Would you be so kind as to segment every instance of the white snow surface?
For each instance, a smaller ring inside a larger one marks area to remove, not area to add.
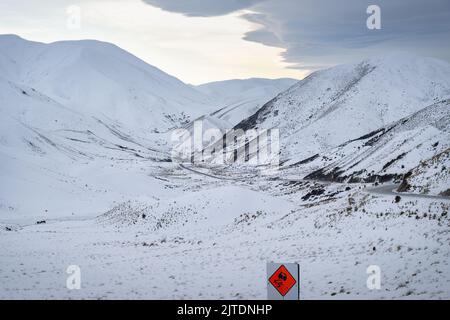
[[[15,36],[0,36],[0,298],[5,299],[170,299],[264,299],[266,295],[266,262],[299,262],[301,266],[301,299],[450,299],[449,197],[394,192],[397,186],[389,182],[376,187],[371,183],[304,180],[304,176],[324,167],[339,163],[351,175],[356,168],[383,174],[400,173],[440,154],[448,147],[448,120],[449,68],[447,63],[431,59],[412,57],[389,57],[318,72],[278,96],[262,109],[256,126],[280,126],[284,145],[282,157],[291,159],[274,175],[266,176],[257,168],[242,166],[196,166],[171,162],[167,140],[171,128],[190,125],[187,121],[201,117],[210,119],[208,126],[222,125],[246,117],[251,108],[236,108],[232,118],[211,116],[226,99],[239,105],[247,95],[258,98],[261,90],[229,83],[236,91],[214,101],[214,94],[201,92],[151,66],[113,45],[96,41],[70,41],[45,44],[26,41]],[[369,290],[366,285],[368,265],[379,265],[382,271],[381,290]],[[69,290],[66,286],[68,265],[78,265],[81,269],[81,290]],[[314,159],[301,164],[294,164],[312,154],[320,154]],[[382,169],[386,163],[406,151],[406,155]]]
[[[404,183],[406,183],[405,189],[401,192],[409,192],[423,194],[441,195],[450,196],[450,147],[427,160],[423,161],[416,167],[415,167],[405,179]]]

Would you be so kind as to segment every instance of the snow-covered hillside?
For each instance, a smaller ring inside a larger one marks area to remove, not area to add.
[[[308,175],[308,179],[326,179],[324,180],[353,182],[360,181],[387,181],[400,178],[425,160],[434,157],[450,147],[450,100],[445,100],[423,109],[390,125],[378,129],[357,139],[351,140],[323,154],[319,154],[308,162],[303,164],[305,170],[319,167],[320,169]]]
[[[335,147],[345,142],[362,136],[398,120],[450,96],[450,64],[436,59],[418,57],[407,54],[393,54],[388,56],[366,60],[356,64],[344,65],[315,72],[266,104],[256,113],[236,126],[243,129],[254,128],[279,128],[281,137],[281,157],[285,160],[299,161]]]
[[[161,181],[143,174],[151,164],[158,168],[170,160],[169,128],[179,128],[187,122],[217,110],[212,98],[141,60],[112,44],[96,41],[66,41],[47,44],[29,41],[13,35],[1,35],[0,40],[0,152],[2,182],[0,186],[0,210],[5,212],[7,219],[21,219],[66,216],[72,214],[85,215],[98,209],[102,210],[131,195],[139,196],[144,185],[154,185],[151,195],[161,195]],[[264,87],[260,92],[270,91],[266,82],[261,79],[254,83],[242,87],[241,91],[257,89],[258,85]],[[25,191],[27,201],[23,201]]]
[[[194,87],[209,97],[213,101],[216,106],[217,110],[208,114],[205,114],[193,120],[201,122],[203,132],[210,129],[219,129],[223,134],[242,120],[247,118],[253,114],[269,100],[298,81],[286,78],[278,79],[270,79],[252,78],[243,80],[232,80],[213,82]],[[190,133],[185,135],[179,141],[178,146],[187,142],[187,140],[192,138],[194,134],[194,121],[193,121],[183,127]],[[221,136],[219,135],[204,143],[203,148],[218,142]]]
[[[427,160],[423,161],[416,167],[405,175],[405,177],[398,189],[399,192],[408,192],[426,194],[450,196],[450,148],[449,148]]]
[[[287,78],[273,79],[252,78],[240,80],[241,79],[212,82],[197,86],[195,88],[209,97],[213,100],[217,110],[209,115],[209,118],[214,118],[226,124],[228,129],[232,127],[242,120],[252,115],[268,101],[280,93],[284,91],[297,82],[297,80]]]
[[[40,218],[60,218],[71,214],[82,215],[108,208],[112,202],[134,192],[141,193],[140,188],[154,184],[154,179],[142,175],[142,167],[134,164],[138,161],[168,161],[168,156],[164,151],[164,144],[160,146],[156,134],[150,135],[125,127],[118,122],[102,120],[70,109],[35,89],[0,79],[0,164],[0,210],[3,219],[28,221]]]
[[[0,209],[4,214],[3,218],[25,220],[37,217],[61,217],[73,214],[82,215],[107,208],[115,201],[132,194],[140,194],[142,186],[156,185],[152,194],[160,194],[158,181],[142,174],[145,164],[136,165],[136,161],[157,163],[170,161],[166,130],[170,128],[179,127],[191,117],[196,117],[211,110],[208,98],[180,81],[147,64],[114,45],[97,41],[71,41],[46,44],[27,41],[16,36],[0,36],[0,145]]]
[[[207,97],[179,80],[146,63],[127,52],[112,44],[92,40],[74,41],[63,41],[46,44],[27,41],[14,35],[1,35],[0,40],[0,68],[2,77],[19,85],[25,85],[46,95],[73,111],[106,119],[112,119],[132,128],[159,131],[171,128],[213,110]]]

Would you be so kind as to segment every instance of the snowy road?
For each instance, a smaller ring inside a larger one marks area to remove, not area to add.
[[[388,185],[383,185],[371,188],[366,189],[366,192],[374,194],[385,195],[394,195],[394,196],[398,195],[402,197],[413,198],[419,198],[432,199],[439,200],[450,201],[450,197],[420,194],[406,193],[402,193],[394,191],[399,186],[395,184],[386,184]]]
[[[183,164],[179,164],[180,167],[184,169],[195,173],[198,174],[209,177],[216,179],[227,180],[235,180],[233,179],[222,177],[215,176],[210,174],[199,171],[185,166]]]

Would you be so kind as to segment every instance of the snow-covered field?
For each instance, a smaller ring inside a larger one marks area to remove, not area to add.
[[[215,83],[198,88],[187,85],[110,44],[89,41],[59,42],[47,45],[26,41],[14,36],[0,36],[0,298],[125,299],[214,298],[229,299],[264,299],[266,295],[266,262],[298,262],[300,266],[300,293],[302,299],[450,299],[450,199],[445,191],[449,189],[450,64],[438,60],[410,57],[375,59],[318,72],[292,86],[291,79],[266,80],[258,79]],[[259,168],[244,164],[223,166],[172,162],[168,140],[172,128],[192,128],[192,121],[199,118],[208,121],[208,125],[228,125],[243,128],[279,128],[281,139],[281,166],[275,174],[267,175]],[[66,287],[67,267],[75,264],[81,269],[81,290],[70,290]],[[380,266],[381,289],[368,290],[366,269],[372,265]]]
[[[265,266],[268,261],[299,262],[301,267],[301,295],[303,299],[392,298],[450,298],[450,259],[449,200],[403,196],[397,204],[394,194],[378,193],[371,185],[355,184],[331,184],[252,177],[253,183],[209,177],[177,167],[169,166],[159,171],[160,187],[176,191],[164,200],[132,200],[123,202],[101,215],[95,212],[88,216],[70,216],[49,220],[44,224],[35,224],[33,220],[20,225],[8,224],[12,231],[1,230],[1,298],[185,298],[265,299],[266,294]],[[65,269],[72,264],[81,266],[82,288],[78,290],[67,290]],[[370,265],[379,265],[382,272],[382,285],[380,290],[368,290],[366,268]],[[322,194],[303,200],[310,190],[324,190]]]

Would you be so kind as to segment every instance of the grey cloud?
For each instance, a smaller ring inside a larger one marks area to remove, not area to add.
[[[252,9],[265,14],[267,18],[262,25],[265,31],[277,30],[277,34],[286,51],[282,54],[285,60],[294,64],[294,68],[306,69],[315,66],[328,66],[352,61],[373,55],[383,54],[390,51],[411,51],[420,54],[434,56],[450,60],[450,54],[448,42],[450,35],[450,2],[445,0],[431,0],[426,2],[419,0],[369,0],[348,0],[344,1],[324,0],[279,0],[263,2]],[[375,3],[381,7],[382,30],[369,30],[366,26],[367,15],[366,10],[369,5]],[[259,42],[250,32],[244,39]]]
[[[246,33],[243,37],[244,40],[261,43],[267,46],[278,47],[283,47],[283,43],[274,33],[267,31],[263,29],[260,29]]]
[[[280,47],[284,47],[284,46],[279,36],[276,34],[271,26],[271,22],[267,15],[259,13],[253,13],[249,14],[245,14],[241,16],[243,18],[260,26],[257,30],[251,31],[246,33],[242,38],[249,41],[258,42],[268,46]]]
[[[246,8],[255,13],[242,15],[242,18],[258,25],[259,29],[247,33],[242,37],[246,40],[261,43],[265,45],[286,48],[283,58],[295,68],[310,70],[347,62],[373,55],[381,54],[391,51],[408,51],[450,60],[450,45],[448,40],[450,36],[450,1],[446,0],[347,0],[343,1],[329,0],[288,0],[234,1],[194,0],[188,1],[144,0],[148,3],[169,11],[180,12],[186,15],[209,16],[224,14]],[[367,15],[366,10],[370,4],[378,4],[381,9],[382,30],[369,30],[366,26]]]
[[[221,1],[213,0],[143,0],[144,2],[167,11],[181,13],[187,16],[199,16],[203,17],[224,15],[232,12],[250,7],[256,3],[263,1],[264,0],[219,0]]]

